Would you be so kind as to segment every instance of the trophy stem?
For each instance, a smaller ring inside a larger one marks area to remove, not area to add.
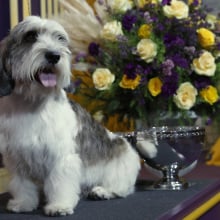
[[[154,184],[154,188],[158,189],[167,190],[182,190],[188,188],[189,184],[181,177],[179,177],[178,173],[181,167],[180,167],[178,163],[173,163],[173,164],[166,166],[165,165],[162,169],[163,177],[158,181]]]

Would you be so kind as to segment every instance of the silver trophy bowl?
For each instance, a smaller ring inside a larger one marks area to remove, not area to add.
[[[155,189],[168,190],[182,190],[187,188],[189,184],[182,176],[191,171],[196,165],[201,153],[204,148],[205,136],[205,128],[201,127],[191,126],[164,126],[160,127],[153,127],[147,130],[128,133],[123,134],[137,150],[142,158],[143,158],[146,166],[149,170],[159,176],[161,177],[158,181],[154,182],[151,188]],[[146,140],[150,140],[154,145],[156,149],[156,153],[154,157],[149,158],[149,155],[145,154],[138,146],[145,142]]]

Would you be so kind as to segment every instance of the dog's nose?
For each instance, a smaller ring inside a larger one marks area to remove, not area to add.
[[[59,52],[53,51],[48,51],[47,53],[46,51],[45,57],[50,64],[54,64],[58,63],[59,59],[60,59],[60,55]]]

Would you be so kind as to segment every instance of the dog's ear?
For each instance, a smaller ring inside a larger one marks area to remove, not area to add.
[[[12,76],[11,72],[7,71],[5,66],[5,62],[7,58],[8,53],[7,48],[8,42],[8,38],[6,38],[0,42],[0,97],[4,96],[9,95],[11,94],[14,88],[15,84],[14,79],[13,81]]]

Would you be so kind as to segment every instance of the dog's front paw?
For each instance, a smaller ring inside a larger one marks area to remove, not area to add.
[[[63,216],[70,215],[74,213],[73,208],[72,206],[68,206],[61,204],[49,204],[45,206],[44,210],[46,215],[51,216]]]
[[[28,202],[27,202],[20,200],[15,199],[11,199],[11,201],[10,199],[7,205],[7,209],[10,211],[18,213],[21,212],[30,212],[36,209],[36,206]]]

